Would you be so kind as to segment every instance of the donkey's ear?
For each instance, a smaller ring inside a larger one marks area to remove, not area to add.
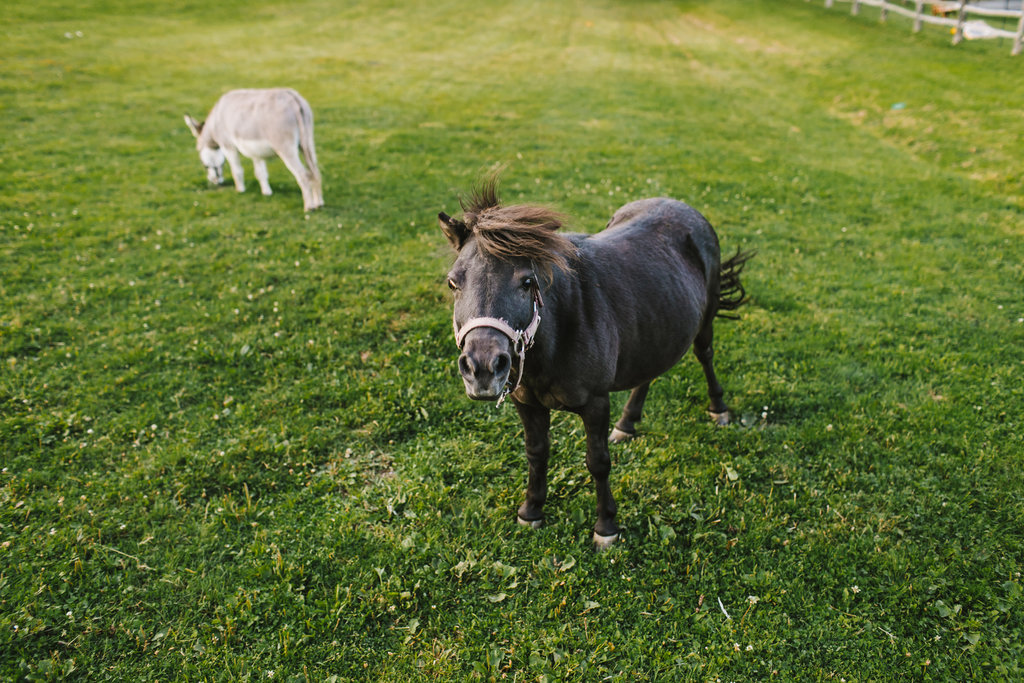
[[[184,117],[185,122],[194,136],[198,138],[201,132],[204,123],[197,122],[194,118],[187,114],[185,114]]]
[[[446,213],[442,212],[438,214],[439,223],[442,230],[449,242],[456,251],[460,250],[468,238],[470,233],[464,222],[453,218],[449,216]]]

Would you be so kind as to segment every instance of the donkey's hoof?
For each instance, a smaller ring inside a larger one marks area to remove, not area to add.
[[[517,515],[517,520],[520,525],[532,528],[533,529],[537,529],[541,527],[543,523],[543,519],[530,520],[526,520],[521,517]]]
[[[593,542],[597,551],[605,550],[613,546],[618,541],[620,534],[618,533],[606,536],[594,532],[593,537]]]
[[[708,413],[717,426],[723,426],[729,425],[731,421],[731,416],[728,410],[721,412],[716,412],[709,409]]]
[[[612,443],[622,443],[631,440],[636,436],[635,433],[629,433],[621,430],[617,427],[614,427],[610,435],[609,440]]]

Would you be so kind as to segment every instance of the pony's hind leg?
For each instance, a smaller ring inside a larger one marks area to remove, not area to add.
[[[710,402],[708,410],[711,417],[719,425],[726,425],[730,423],[731,417],[727,406],[723,399],[724,391],[716,376],[713,364],[714,351],[713,346],[713,325],[710,319],[704,326],[695,339],[693,346],[694,353],[703,368],[708,387],[708,394]]]
[[[621,443],[634,437],[636,433],[636,423],[641,420],[643,407],[651,384],[648,382],[633,389],[625,406],[621,417],[612,430],[609,440],[613,443]]]

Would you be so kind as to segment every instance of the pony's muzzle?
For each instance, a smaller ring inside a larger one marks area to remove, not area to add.
[[[509,377],[512,365],[511,355],[507,349],[507,341],[502,337],[501,341],[487,334],[472,334],[473,338],[466,340],[463,353],[459,357],[458,366],[465,385],[467,395],[474,400],[496,400],[501,397]]]

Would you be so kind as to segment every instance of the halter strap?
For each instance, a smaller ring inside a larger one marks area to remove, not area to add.
[[[498,400],[498,406],[510,392],[514,392],[520,385],[523,374],[526,351],[531,348],[535,340],[535,336],[541,322],[540,309],[544,305],[538,286],[534,289],[533,302],[533,313],[531,321],[524,330],[518,330],[514,328],[505,320],[492,317],[479,317],[470,319],[466,324],[459,328],[453,317],[453,329],[457,346],[461,351],[463,347],[465,338],[471,330],[482,328],[490,328],[498,330],[509,338],[512,344],[512,350],[518,360],[518,366],[515,382],[511,382],[511,376],[507,379],[502,393]]]

